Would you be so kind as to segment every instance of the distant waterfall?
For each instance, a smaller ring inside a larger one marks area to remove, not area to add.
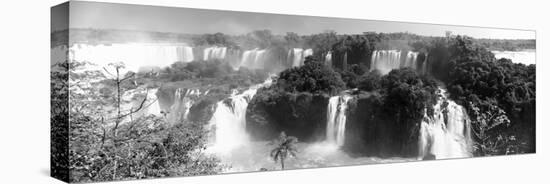
[[[175,91],[174,96],[174,102],[167,113],[167,117],[170,122],[174,123],[178,123],[183,121],[186,120],[189,113],[190,109],[195,102],[195,99],[199,97],[201,93],[199,89],[189,89],[179,88]]]
[[[271,85],[272,81],[270,76],[264,83],[253,86],[242,93],[238,94],[234,93],[228,98],[218,102],[214,113],[210,121],[210,126],[215,127],[215,137],[214,146],[220,153],[225,153],[245,144],[248,142],[248,136],[245,130],[246,126],[246,110],[249,102],[254,96],[259,88]]]
[[[324,59],[326,60],[324,60],[326,65],[328,66],[332,66],[332,52],[330,51],[328,51],[325,56]]]
[[[177,61],[189,62],[195,59],[192,52],[192,48],[183,44],[162,44],[130,43],[127,44],[94,45],[82,44],[74,44],[69,48],[70,52],[69,57],[72,60],[81,62],[86,61],[93,63],[101,67],[106,66],[110,63],[117,62],[125,62],[126,70],[138,72],[141,67],[166,67]]]
[[[472,140],[470,132],[470,120],[464,107],[457,104],[453,101],[448,99],[444,89],[439,89],[438,94],[439,95],[437,103],[434,107],[434,112],[433,117],[429,116],[425,113],[424,117],[421,123],[419,139],[419,159],[438,159],[453,158],[472,157]]]
[[[300,66],[304,64],[305,57],[312,55],[313,55],[313,50],[311,49],[305,49],[305,50],[301,48],[294,48],[289,50],[288,55],[289,60],[292,62],[292,67],[296,67]]]
[[[260,68],[264,65],[262,64],[266,50],[256,49],[252,49],[254,50],[248,50],[243,53],[241,61],[240,66],[250,68]]]
[[[327,110],[327,122],[326,137],[326,141],[332,144],[336,144],[338,146],[343,146],[345,138],[346,117],[346,113],[348,106],[349,100],[353,98],[347,94],[342,96],[334,96],[330,98]]]
[[[402,51],[394,50],[376,50],[372,52],[371,61],[371,66],[370,70],[378,70],[382,74],[388,74],[391,70],[400,68],[409,67],[416,70],[417,68],[417,64],[418,52],[408,51],[406,57],[402,61]]]
[[[425,53],[424,58],[424,60],[422,64],[421,73],[423,74],[427,74],[428,72],[427,67],[428,57],[428,53]]]
[[[417,52],[408,51],[407,56],[404,63],[401,67],[401,68],[405,67],[409,67],[416,70],[417,66],[417,58],[419,53]]]
[[[158,90],[159,89],[153,89],[148,91],[147,98],[148,99],[146,105],[145,103],[146,114],[152,114],[161,117],[161,111],[160,106],[157,95],[156,94]]]
[[[151,115],[154,115],[158,117],[162,117],[160,106],[158,99],[156,95],[158,89],[148,89],[144,87],[137,87],[139,88],[132,89],[125,91],[121,97],[122,99],[122,107],[121,109],[123,113],[128,113],[131,111],[136,111],[128,116],[123,120],[124,122],[136,119],[136,118],[143,117]]]
[[[389,73],[391,70],[400,68],[401,55],[401,51],[393,50],[376,50],[372,53],[371,60],[371,71],[376,69],[377,70],[381,72],[379,73],[385,74]]]
[[[179,46],[175,49],[177,49],[177,55],[178,61],[186,62],[190,62],[194,60],[193,49],[192,47],[186,46]]]
[[[224,59],[227,52],[227,48],[225,47],[207,47],[209,48],[205,48],[203,52],[203,60],[220,59]]]

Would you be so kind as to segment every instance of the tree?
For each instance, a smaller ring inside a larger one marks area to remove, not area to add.
[[[473,132],[475,137],[474,150],[477,155],[483,156],[499,154],[506,154],[510,152],[509,149],[514,146],[511,141],[515,141],[515,136],[508,137],[500,132],[501,133],[493,133],[503,127],[506,127],[510,125],[510,121],[506,115],[505,111],[503,110],[493,103],[483,104],[481,108],[477,106],[470,102],[469,104],[469,108],[472,112],[469,114],[473,114],[472,121],[472,126],[471,128]]]
[[[205,155],[203,152],[206,147],[206,137],[207,133],[202,124],[191,124],[187,126],[169,124],[164,118],[149,114],[137,113],[155,102],[147,97],[148,90],[133,86],[131,81],[135,73],[122,73],[123,64],[113,64],[109,71],[106,67],[105,72],[97,71],[86,71],[86,65],[74,62],[70,70],[70,108],[69,131],[70,137],[69,154],[70,182],[110,181],[124,179],[135,179],[168,176],[179,176],[213,174],[221,172],[223,167],[217,158]],[[125,100],[129,90],[132,96],[132,101]],[[133,101],[138,104],[128,107]]]
[[[364,74],[364,75],[360,77],[357,87],[362,90],[367,91],[371,91],[376,90],[380,88],[381,76],[381,75],[378,70],[374,70]]]
[[[304,66],[291,68],[281,72],[280,76],[275,85],[272,85],[271,88],[275,88],[280,89],[287,92],[301,92],[322,93],[326,93],[333,94],[338,92],[344,88],[345,84],[338,73],[334,71],[331,67],[327,66],[322,63],[318,61],[313,57],[306,57]]]
[[[271,151],[270,155],[274,160],[276,162],[280,161],[282,171],[283,169],[284,171],[284,162],[289,156],[294,157],[296,157],[297,151],[297,147],[298,139],[295,137],[286,135],[285,132],[281,132],[281,133],[278,139],[274,140],[270,145],[274,145],[276,147]]]
[[[291,32],[287,32],[285,36],[284,37],[284,38],[289,45],[294,45],[292,46],[296,45],[301,42],[301,38],[300,37],[297,33]]]
[[[117,179],[116,178],[118,165],[118,158],[117,154],[118,150],[117,150],[120,144],[121,140],[118,136],[119,127],[125,117],[131,116],[141,110],[145,106],[143,106],[147,100],[147,95],[136,109],[130,109],[127,113],[123,112],[122,105],[122,96],[123,92],[121,86],[123,82],[128,80],[134,77],[135,73],[130,72],[121,77],[121,70],[125,67],[123,63],[115,63],[110,65],[115,69],[116,73],[112,75],[105,67],[104,69],[107,73],[113,77],[113,82],[115,83],[116,91],[116,101],[115,105],[116,113],[116,117],[114,127],[112,128],[113,138],[113,150],[114,148],[113,155],[114,164],[113,169],[113,180]]]

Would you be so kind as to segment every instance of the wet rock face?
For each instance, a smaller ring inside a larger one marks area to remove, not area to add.
[[[302,93],[292,94],[294,93],[284,93],[277,95],[268,96],[261,90],[252,100],[247,109],[247,121],[246,128],[248,132],[253,140],[271,140],[277,137],[281,131],[285,131],[287,135],[291,135],[296,137],[302,142],[322,141],[325,137],[326,123],[327,115],[326,115],[329,96],[320,94]]]

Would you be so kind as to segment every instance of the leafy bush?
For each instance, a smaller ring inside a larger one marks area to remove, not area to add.
[[[304,66],[291,68],[281,72],[279,77],[275,84],[271,88],[279,88],[285,91],[290,92],[300,92],[321,93],[334,94],[344,89],[345,85],[340,76],[340,75],[329,67],[319,62],[313,57],[307,57]]]
[[[373,70],[375,71],[368,72],[364,74],[364,75],[360,77],[359,82],[357,87],[361,90],[366,91],[372,91],[380,88],[381,86],[381,77],[382,77],[378,70]]]

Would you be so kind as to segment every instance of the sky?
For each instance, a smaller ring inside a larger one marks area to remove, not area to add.
[[[137,5],[75,1],[71,1],[69,26],[72,28],[118,29],[129,30],[201,34],[221,32],[225,34],[236,35],[245,34],[254,30],[269,29],[275,34],[284,34],[289,31],[304,35],[320,33],[326,30],[333,30],[340,34],[359,34],[365,32],[408,32],[428,36],[444,36],[446,31],[450,31],[454,34],[466,35],[478,38],[509,39],[535,39],[535,32],[530,30],[522,30],[487,28],[414,23],[336,18],[256,13],[228,11],[195,9]],[[61,26],[57,26],[52,23],[52,30],[61,29]]]

